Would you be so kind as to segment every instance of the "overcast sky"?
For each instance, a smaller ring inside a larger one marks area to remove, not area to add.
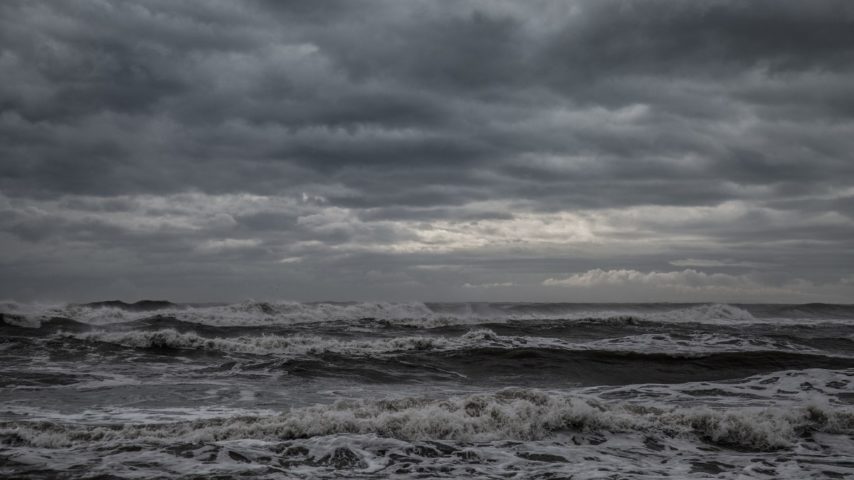
[[[0,5],[0,298],[81,301],[110,298],[232,302],[246,298],[312,300],[706,301],[853,302],[854,291],[854,2],[848,1],[328,1],[42,1],[4,0]]]

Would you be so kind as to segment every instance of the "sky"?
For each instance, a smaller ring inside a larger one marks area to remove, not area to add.
[[[53,1],[4,0],[0,12],[0,299],[57,301],[158,298],[179,301],[236,301],[251,299],[416,301],[713,302],[853,302],[854,286],[854,2],[814,0],[588,1],[233,1],[229,0]]]

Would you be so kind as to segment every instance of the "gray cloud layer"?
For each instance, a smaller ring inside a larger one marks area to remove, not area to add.
[[[234,300],[240,297],[540,300],[851,301],[854,248],[854,5],[847,1],[488,1],[240,2],[180,0],[39,2],[12,0],[0,3],[0,289],[9,297],[75,299],[154,296],[185,300]]]

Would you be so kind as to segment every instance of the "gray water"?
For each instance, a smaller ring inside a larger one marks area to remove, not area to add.
[[[181,305],[162,302],[47,305],[0,303],[0,476],[19,478],[384,478],[851,478],[854,470],[854,307],[841,305],[507,304],[275,303],[248,302],[231,305]]]

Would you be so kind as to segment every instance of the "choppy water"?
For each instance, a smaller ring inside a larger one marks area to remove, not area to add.
[[[259,478],[702,478],[854,478],[854,307],[837,305],[510,304],[258,303],[192,306],[153,302],[136,304],[44,305],[0,303],[0,478],[230,478],[243,475]]]

